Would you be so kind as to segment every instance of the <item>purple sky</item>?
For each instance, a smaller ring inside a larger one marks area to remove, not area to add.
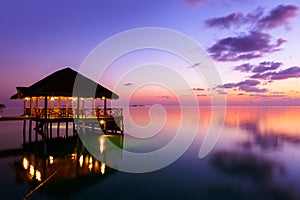
[[[139,0],[119,1],[115,0],[105,1],[47,1],[30,0],[26,1],[3,0],[0,7],[0,20],[1,30],[0,45],[1,85],[0,102],[9,105],[15,104],[8,98],[15,93],[15,86],[27,86],[57,70],[69,66],[77,70],[90,51],[101,42],[113,35],[132,28],[149,27],[160,27],[172,29],[183,33],[197,41],[208,53],[212,57],[224,83],[227,99],[233,103],[255,98],[263,104],[264,97],[271,98],[276,102],[281,101],[288,105],[300,105],[300,60],[299,53],[300,15],[299,11],[300,1],[281,1],[255,0],[251,1],[239,0],[191,0],[161,1],[157,0],[147,1]],[[209,90],[202,81],[195,80],[194,75],[190,75],[189,79],[192,89],[198,97],[199,101],[208,96]],[[131,69],[133,61],[129,59],[124,59],[124,63],[113,66],[121,72]],[[193,69],[189,67],[180,67],[178,63],[169,59],[169,64],[178,70],[183,70],[182,74],[191,74]],[[153,96],[158,99],[169,100],[173,98],[165,94]],[[113,83],[104,80],[103,85],[111,88]],[[124,84],[124,88],[134,85],[135,80]],[[134,57],[142,61],[147,55]],[[117,80],[119,75],[112,75],[111,80]],[[278,92],[282,95],[274,95]]]

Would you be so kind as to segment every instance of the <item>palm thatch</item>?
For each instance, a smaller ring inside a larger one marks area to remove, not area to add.
[[[118,99],[119,97],[118,95],[97,83],[70,68],[65,68],[55,72],[28,87],[17,87],[17,93],[12,96],[11,95],[11,99],[19,99],[27,97],[54,96],[71,97],[99,98],[114,99]],[[76,83],[76,89],[73,88]]]

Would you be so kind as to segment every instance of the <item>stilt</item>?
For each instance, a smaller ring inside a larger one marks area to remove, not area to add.
[[[29,123],[29,143],[33,142],[32,141],[32,120],[30,120]]]
[[[73,136],[77,136],[75,126],[75,122],[73,122]]]
[[[66,122],[66,138],[68,138],[68,122]]]
[[[50,139],[52,139],[52,122],[50,122]]]
[[[58,122],[57,125],[57,138],[61,137],[60,136],[60,122]]]
[[[23,123],[23,144],[27,143],[26,142],[26,120],[24,120]]]

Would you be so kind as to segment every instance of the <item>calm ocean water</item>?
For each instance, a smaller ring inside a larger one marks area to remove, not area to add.
[[[300,199],[300,111],[300,107],[228,107],[224,126],[220,137],[215,147],[205,158],[199,159],[198,154],[204,137],[210,125],[211,112],[208,107],[200,108],[200,121],[194,118],[195,108],[186,108],[189,114],[184,116],[190,124],[199,124],[197,134],[192,144],[180,158],[168,166],[157,171],[146,173],[128,173],[108,168],[111,159],[122,159],[123,152],[105,144],[106,138],[97,140],[100,144],[100,152],[106,152],[106,171],[104,172],[102,167],[103,163],[98,162],[87,154],[76,153],[45,158],[49,167],[48,174],[45,178],[52,173],[54,177],[33,193],[28,199],[81,199],[85,198],[106,199],[205,199],[209,200],[262,199],[279,200]],[[139,107],[130,109],[131,116],[125,115],[125,132],[128,132],[122,140],[115,140],[119,143],[122,142],[123,150],[141,153],[157,150],[169,143],[176,134],[182,119],[180,109],[176,107],[168,107],[165,112],[158,110],[152,110],[153,119],[149,116],[147,107]],[[27,172],[18,168],[18,163],[22,163],[24,156],[33,160],[34,155],[27,154],[0,158],[0,169],[1,177],[0,181],[1,199],[22,199],[36,186],[28,181],[28,174],[24,176]],[[22,142],[22,121],[0,121],[0,149],[19,148]],[[150,131],[139,132],[137,137],[152,136],[147,139],[137,139],[130,135],[136,125]],[[147,126],[154,118],[160,119],[165,116],[166,120],[163,127]],[[214,113],[221,124],[222,118],[218,114],[218,107]],[[41,159],[36,159],[35,165],[40,165]],[[130,117],[135,121],[135,125],[129,122]],[[137,161],[134,165],[140,165]],[[161,160],[165,159],[162,154]],[[42,174],[46,171],[40,170]]]

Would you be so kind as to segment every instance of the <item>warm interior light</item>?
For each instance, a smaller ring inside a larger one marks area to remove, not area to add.
[[[31,179],[34,175],[34,170],[35,172],[34,167],[35,166],[31,165],[29,167],[29,174],[31,175]]]
[[[93,157],[91,155],[89,158],[89,163],[88,167],[90,171],[92,170],[93,166]]]
[[[104,120],[100,120],[100,124],[104,125],[103,124],[106,122]]]
[[[81,168],[83,165],[83,155],[81,155],[79,159],[79,162]]]
[[[76,157],[76,153],[72,153],[71,155],[71,159],[74,160]]]
[[[53,101],[54,101],[54,97],[51,97],[50,100]]]
[[[105,100],[105,97],[103,95],[102,100]]]
[[[38,181],[42,181],[41,178],[41,172],[38,170],[36,170],[36,178]]]
[[[105,172],[105,163],[101,163],[101,174],[104,174]]]
[[[29,166],[29,162],[26,157],[24,157],[22,163],[24,169],[27,170]]]
[[[52,164],[53,164],[54,160],[53,156],[49,156],[49,163]]]

